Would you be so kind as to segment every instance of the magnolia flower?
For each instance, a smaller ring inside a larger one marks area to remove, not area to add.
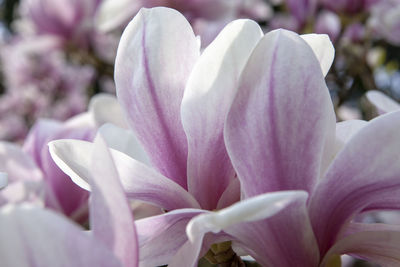
[[[39,266],[43,267],[64,266],[70,266],[85,267],[90,266],[113,267],[138,267],[138,250],[135,226],[128,202],[124,195],[123,190],[113,167],[108,165],[107,150],[102,140],[99,138],[95,140],[96,148],[91,156],[91,172],[92,176],[89,182],[91,189],[90,214],[90,232],[86,232],[80,227],[61,215],[33,205],[8,205],[0,208],[0,238],[7,241],[0,244],[0,253],[3,266],[15,266],[24,267]],[[98,164],[99,160],[103,164]]]
[[[400,0],[381,0],[371,7],[371,15],[369,19],[368,24],[374,31],[377,35],[384,39],[388,42],[394,45],[400,45],[400,37],[399,39],[400,31]]]
[[[109,125],[103,126],[100,131],[112,149],[111,154],[128,197],[152,203],[159,206],[168,212],[162,215],[138,221],[141,261],[148,265],[160,265],[169,263],[180,247],[191,247],[185,233],[186,223],[194,216],[209,210],[222,209],[240,200],[240,185],[226,150],[223,134],[224,124],[231,104],[236,93],[240,75],[255,48],[264,37],[260,28],[254,21],[240,20],[230,23],[204,51],[200,57],[200,48],[195,36],[187,20],[176,11],[166,8],[142,9],[127,27],[122,37],[117,54],[115,75],[118,98],[124,110],[132,132],[121,131]],[[61,140],[50,143],[50,151],[57,165],[83,188],[87,188],[88,160],[86,154],[94,148],[91,143],[73,140]],[[326,35],[306,35],[301,38],[307,41],[313,58],[318,57],[321,63],[317,66],[319,72],[326,74],[333,59],[333,47]],[[220,240],[221,236],[214,236],[208,241],[212,242]],[[268,35],[277,36],[281,31],[277,31]],[[267,202],[273,196],[265,196]],[[144,147],[141,151],[139,144]]]
[[[327,0],[322,0],[320,1],[323,6],[336,12],[341,12],[354,13],[361,12],[368,8],[371,5],[376,2],[381,0],[339,0],[334,2]]]
[[[310,48],[296,35],[289,32],[282,31],[266,35],[254,49],[241,76],[237,93],[227,116],[224,133],[226,147],[241,185],[243,199],[250,200],[258,195],[281,190],[304,190],[308,196],[269,219],[247,222],[245,211],[254,207],[250,203],[247,209],[236,210],[234,223],[229,217],[224,216],[224,209],[215,213],[199,215],[188,224],[187,231],[192,244],[190,251],[200,243],[204,233],[211,232],[230,235],[231,239],[263,266],[340,266],[340,255],[348,254],[386,266],[398,266],[400,262],[398,251],[400,247],[400,227],[391,225],[354,223],[353,219],[360,214],[372,210],[399,209],[400,175],[398,130],[400,126],[400,112],[393,112],[370,121],[348,121],[337,124],[335,129],[335,114],[319,65]]]
[[[301,26],[301,27],[304,26],[308,19],[314,15],[317,7],[318,1],[319,0],[286,0],[286,3],[288,7],[291,14],[295,17],[297,21]]]
[[[101,0],[95,0],[82,1],[78,0],[63,0],[55,2],[50,0],[23,0],[21,7],[21,14],[24,20],[22,23],[28,24],[32,28],[35,33],[39,34],[56,36],[66,42],[70,42],[76,44],[86,46],[89,36],[94,29],[94,17]]]
[[[9,203],[19,203],[25,201],[36,201],[40,202],[43,197],[45,206],[58,211],[76,220],[81,222],[85,220],[87,215],[87,206],[88,192],[75,185],[54,163],[49,154],[47,143],[52,140],[63,138],[72,138],[84,140],[93,140],[94,135],[99,124],[112,118],[104,116],[103,106],[107,105],[108,116],[115,113],[119,118],[117,107],[114,98],[104,95],[98,95],[92,99],[89,111],[64,122],[43,119],[38,121],[33,127],[27,137],[25,142],[22,147],[12,143],[4,142],[0,142],[0,171],[6,172],[8,175],[9,184],[4,190],[0,191],[0,203],[3,205]],[[123,126],[123,124],[114,119],[113,122]]]
[[[315,32],[328,34],[330,38],[333,42],[335,42],[339,36],[341,31],[341,24],[339,16],[332,12],[327,11],[323,11],[318,14],[315,25]]]
[[[134,15],[136,15],[140,8],[145,7],[147,8],[160,6],[171,7],[181,12],[189,21],[193,27],[196,34],[201,36],[202,46],[208,45],[227,23],[237,18],[245,17],[260,20],[265,20],[272,15],[272,9],[262,0],[237,0],[233,1],[215,0],[198,1],[192,0],[170,0],[166,1],[162,0],[106,0],[100,5],[99,10],[96,16],[97,26],[100,31],[104,32],[108,32],[114,29],[123,27],[129,22]]]
[[[56,39],[49,36],[41,36],[34,38],[16,38],[3,47],[1,54],[6,89],[0,100],[1,103],[0,114],[1,125],[10,124],[8,118],[12,116],[18,119],[25,128],[31,127],[33,122],[41,117],[52,118],[60,120],[65,120],[84,111],[87,104],[87,99],[86,90],[93,78],[94,70],[89,66],[82,66],[68,63],[59,49],[61,43]],[[21,132],[21,127],[16,127],[14,121],[14,127],[8,132],[1,134],[0,138],[10,140],[14,140],[23,137],[28,133],[26,128]]]

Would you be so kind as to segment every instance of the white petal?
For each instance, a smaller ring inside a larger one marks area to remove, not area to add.
[[[325,77],[328,72],[333,62],[335,53],[334,47],[331,41],[330,40],[328,35],[324,34],[304,34],[306,35],[301,35],[301,36],[308,44],[312,49],[313,51],[320,63],[323,74]]]
[[[270,217],[274,215],[283,209],[295,199],[307,197],[307,193],[303,191],[278,191],[280,192],[267,193],[241,201],[229,207],[216,212],[199,215],[189,222],[186,229],[189,240],[193,241],[202,236],[206,233],[209,232],[217,233],[230,226],[242,222],[249,222],[261,220]]]

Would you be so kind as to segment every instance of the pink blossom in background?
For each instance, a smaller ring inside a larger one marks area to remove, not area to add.
[[[285,0],[286,3],[288,7],[290,14],[295,17],[298,23],[302,28],[306,23],[309,18],[314,16],[317,8],[318,0]]]
[[[113,122],[119,125],[124,125],[124,122],[117,119],[120,115],[119,107],[113,98],[106,95],[98,95],[91,100],[90,109],[88,112],[78,115],[64,122],[47,119],[38,120],[31,129],[22,147],[16,144],[5,142],[1,142],[0,147],[0,155],[1,159],[0,170],[8,174],[9,185],[0,193],[1,204],[28,202],[39,202],[43,201],[45,206],[64,214],[72,219],[83,223],[87,219],[88,209],[87,203],[88,197],[88,192],[75,185],[55,164],[50,156],[47,143],[53,140],[65,138],[72,138],[82,140],[92,140],[96,132],[99,125],[106,122]]]
[[[103,157],[107,148],[99,137],[95,142],[97,145],[96,149],[90,157],[91,171],[92,176],[90,180],[91,191],[90,214],[90,232],[86,232],[80,227],[61,215],[32,204],[16,205],[8,205],[0,208],[0,238],[7,241],[0,244],[0,253],[3,265],[24,267],[39,266],[70,266],[85,267],[89,266],[112,267],[138,267],[138,247],[136,230],[129,204],[123,192],[118,178],[115,174],[116,170],[105,164],[97,164],[98,160],[109,162]]]
[[[340,18],[335,13],[327,11],[324,11],[319,13],[315,23],[315,32],[321,34],[328,34],[333,43],[334,42],[335,42],[339,36],[341,32],[341,25]]]
[[[91,81],[93,76],[93,69],[89,66],[74,65],[66,62],[62,53],[58,50],[59,42],[53,38],[48,36],[44,37],[32,38],[28,40],[15,39],[9,44],[3,47],[1,55],[5,80],[6,90],[0,100],[1,104],[1,109],[0,118],[6,118],[13,115],[21,123],[26,125],[24,130],[19,130],[19,127],[14,128],[15,132],[7,132],[2,135],[1,139],[11,140],[25,136],[27,128],[37,119],[41,117],[53,118],[60,120],[64,120],[82,112],[86,109],[87,97],[86,89]],[[0,120],[7,124],[7,119],[0,119]]]
[[[384,39],[390,43],[396,45],[400,45],[400,1],[396,0],[381,0],[376,4],[372,6],[371,11],[371,17],[369,18],[368,25],[374,31],[375,35]]]
[[[261,21],[264,21],[271,17],[272,11],[269,5],[264,0],[234,0],[230,1],[220,0],[208,0],[204,1],[192,0],[170,0],[166,1],[162,0],[107,0],[102,3],[97,18],[98,28],[103,31],[109,31],[118,28],[124,27],[139,10],[140,8],[145,7],[149,8],[159,6],[164,6],[173,8],[181,12],[188,20],[192,24],[195,34],[200,36],[203,48],[209,44],[227,23],[237,18],[250,18]]]
[[[23,0],[21,6],[21,15],[26,25],[23,27],[31,28],[35,34],[53,36],[61,39],[61,41],[70,43],[75,45],[79,45],[84,47],[88,45],[89,39],[94,27],[94,17],[101,1],[102,0],[89,0],[85,1],[75,0],[61,0],[57,1],[47,0]]]

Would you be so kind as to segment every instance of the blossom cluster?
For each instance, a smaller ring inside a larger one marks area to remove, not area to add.
[[[252,263],[261,266],[296,266],[325,267],[348,266],[361,262],[383,266],[400,266],[400,138],[400,104],[383,94],[372,75],[382,69],[368,54],[379,46],[382,39],[396,47],[397,39],[389,34],[396,30],[396,1],[324,1],[194,1],[129,1],[28,0],[20,2],[20,17],[16,22],[17,35],[8,38],[1,50],[5,89],[1,97],[0,127],[2,138],[19,142],[0,141],[0,238],[5,241],[0,246],[1,265],[6,267],[55,266],[97,266],[112,267],[159,266],[245,266]],[[343,104],[355,100],[369,107],[370,114],[350,120],[337,109]],[[374,85],[361,101],[353,96],[358,78],[371,78]],[[364,61],[358,63],[369,75],[359,74],[347,60],[361,46]],[[354,16],[354,21],[346,22],[346,16]],[[388,20],[386,12],[395,14]],[[117,96],[99,91],[115,92]],[[162,4],[170,7],[153,7]]]

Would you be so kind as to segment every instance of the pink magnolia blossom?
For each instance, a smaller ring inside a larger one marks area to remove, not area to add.
[[[44,35],[49,35],[57,37],[66,42],[86,46],[90,37],[90,34],[95,30],[94,17],[101,0],[95,0],[82,1],[78,0],[61,0],[57,1],[47,0],[23,0],[21,7],[21,14],[24,20],[23,22],[33,29],[35,34]]]
[[[54,163],[49,154],[47,143],[52,140],[63,138],[72,138],[84,140],[93,140],[97,127],[105,121],[112,121],[120,125],[123,123],[111,118],[114,114],[119,117],[117,108],[113,108],[116,104],[114,99],[105,95],[98,95],[91,100],[90,111],[72,118],[65,122],[45,119],[40,120],[33,126],[26,139],[22,147],[12,143],[4,142],[0,142],[0,170],[8,174],[8,186],[0,192],[0,201],[2,205],[9,203],[18,203],[26,201],[33,202],[33,201],[40,202],[43,197],[45,206],[60,212],[80,222],[85,221],[87,216],[87,208],[88,192],[75,185]],[[102,109],[106,104],[108,115]]]
[[[400,1],[396,0],[382,0],[372,6],[371,11],[371,15],[368,22],[369,25],[377,36],[384,39],[390,43],[396,45],[400,45]]]
[[[93,77],[93,69],[89,66],[81,66],[69,63],[65,61],[64,56],[59,49],[60,44],[58,40],[49,36],[43,36],[35,38],[16,38],[2,48],[1,55],[6,88],[5,92],[0,99],[1,106],[0,111],[0,120],[5,127],[11,124],[15,126],[12,131],[4,132],[0,137],[7,140],[14,140],[25,136],[27,129],[40,117],[52,118],[60,120],[65,120],[84,111],[87,104],[86,90]]]
[[[107,156],[107,148],[99,137],[95,142],[97,146],[90,157],[91,171],[92,176],[89,183],[91,188],[90,217],[90,232],[86,232],[80,227],[61,215],[31,204],[3,206],[0,210],[0,238],[7,241],[0,244],[0,253],[3,266],[15,266],[24,267],[39,266],[43,267],[64,266],[70,266],[85,267],[89,266],[112,267],[138,267],[138,246],[135,226],[128,202],[124,194],[115,169],[111,166],[107,165],[108,159],[102,157]],[[99,160],[106,163],[98,164]]]
[[[328,91],[318,63],[309,47],[296,34],[282,31],[266,34],[254,50],[241,76],[238,91],[227,116],[224,133],[226,147],[241,185],[243,199],[248,200],[266,193],[284,190],[305,190],[304,197],[293,203],[274,217],[247,222],[246,211],[252,207],[237,209],[234,222],[223,215],[225,210],[198,216],[188,224],[187,231],[192,244],[191,252],[201,242],[204,234],[208,232],[227,234],[263,266],[340,266],[340,255],[347,254],[386,266],[398,266],[400,262],[398,251],[400,247],[400,226],[358,223],[354,221],[357,215],[372,210],[399,209],[400,175],[398,130],[400,126],[400,112],[392,112],[368,122],[356,120],[335,124],[335,115]]]
[[[271,16],[272,12],[270,6],[266,4],[264,0],[234,0],[230,1],[220,0],[208,0],[204,1],[192,0],[170,0],[166,1],[162,0],[106,0],[101,5],[97,17],[97,23],[100,31],[109,31],[119,27],[125,26],[138,11],[143,7],[149,8],[159,6],[163,6],[173,8],[181,12],[189,21],[193,27],[195,33],[201,37],[202,46],[204,47],[210,43],[226,24],[235,19],[240,18],[251,18],[257,20],[266,20]]]
[[[154,266],[169,263],[180,248],[184,249],[191,246],[185,233],[185,226],[193,216],[212,210],[224,208],[240,200],[240,185],[226,150],[223,131],[227,114],[236,93],[240,75],[254,49],[263,37],[262,29],[252,20],[238,20],[228,24],[200,56],[200,48],[192,29],[186,19],[176,11],[166,8],[142,9],[124,31],[118,50],[115,75],[118,99],[124,110],[132,132],[125,132],[111,126],[104,126],[99,130],[111,148],[111,155],[125,190],[129,198],[142,200],[159,206],[168,212],[161,215],[137,221],[141,254],[140,259],[143,264]],[[74,140],[61,140],[50,143],[50,151],[56,163],[81,187],[88,188],[86,156],[93,150],[93,143]],[[301,40],[306,40],[313,56],[320,58],[319,72],[326,74],[333,59],[333,48],[327,35],[303,35]],[[289,200],[303,198],[304,192],[289,192],[278,197],[270,195],[264,196],[266,208],[277,205],[272,199]],[[213,242],[225,237],[217,235],[208,241]],[[276,213],[263,211],[268,218]],[[278,205],[280,210],[286,205]]]

